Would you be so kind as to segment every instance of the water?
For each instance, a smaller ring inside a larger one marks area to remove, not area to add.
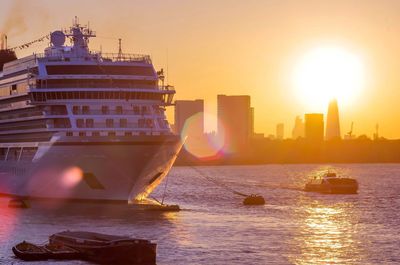
[[[71,204],[60,209],[56,204],[37,205],[33,204],[31,210],[11,209],[7,207],[8,199],[0,198],[0,264],[32,264],[14,259],[10,248],[16,243],[25,239],[36,243],[45,242],[50,234],[64,230],[89,230],[114,234],[129,235],[154,240],[158,245],[157,264],[379,264],[400,264],[400,165],[389,164],[385,165],[371,164],[369,165],[335,165],[329,166],[340,173],[354,177],[359,181],[360,189],[358,195],[325,195],[301,192],[308,175],[328,167],[319,165],[281,165],[198,167],[199,172],[189,167],[178,167],[173,169],[169,178],[165,200],[171,204],[179,204],[184,211],[172,213],[136,212],[124,205]],[[243,206],[241,197],[233,194],[201,178],[199,173],[220,179],[230,187],[245,193],[258,193],[264,196],[267,202],[265,206]],[[54,262],[50,264],[89,264],[83,261]],[[164,187],[162,184],[154,194],[157,199],[162,197]]]

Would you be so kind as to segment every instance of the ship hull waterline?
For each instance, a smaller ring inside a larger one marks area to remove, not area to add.
[[[132,203],[139,202],[147,197],[151,192],[168,174],[182,146],[181,142],[178,137],[171,137],[167,140],[143,139],[135,141],[94,142],[66,142],[40,143],[39,149],[32,162],[24,162],[4,161],[0,162],[0,194],[24,199],[37,200],[54,200],[83,202],[120,203]]]

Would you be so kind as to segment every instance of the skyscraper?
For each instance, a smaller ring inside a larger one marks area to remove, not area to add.
[[[177,134],[181,133],[186,121],[191,117],[196,114],[201,115],[200,121],[197,125],[196,132],[197,130],[199,134],[204,134],[204,101],[200,99],[195,99],[197,100],[176,100],[175,103],[175,122],[174,127]]]
[[[323,114],[317,113],[313,113],[309,114],[305,114],[305,138],[310,141],[320,141],[322,142],[324,138],[324,127]]]
[[[340,129],[339,113],[338,108],[337,99],[333,99],[329,104],[327,116],[326,127],[326,133],[325,138],[326,140],[339,139],[341,138]]]
[[[225,143],[224,150],[233,153],[240,151],[247,145],[250,138],[253,134],[253,119],[254,111],[251,107],[250,96],[246,95],[229,96],[223,95],[218,95],[217,98],[218,111],[217,109],[218,123],[218,134],[224,134]]]
[[[296,116],[295,123],[294,127],[292,131],[292,138],[295,140],[300,138],[304,138],[305,129],[304,127],[304,123],[300,116]]]
[[[283,140],[284,138],[284,125],[283,123],[279,123],[278,125],[277,123],[276,130],[276,139],[279,140]]]

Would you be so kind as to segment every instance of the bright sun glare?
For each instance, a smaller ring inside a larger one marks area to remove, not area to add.
[[[344,49],[336,47],[322,47],[310,51],[301,58],[295,68],[293,81],[296,92],[299,97],[307,106],[316,108],[320,111],[325,108],[330,100],[336,98],[340,104],[348,105],[353,102],[360,93],[364,85],[364,66],[360,58],[356,55]]]

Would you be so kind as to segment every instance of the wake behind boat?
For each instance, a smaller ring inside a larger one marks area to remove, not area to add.
[[[149,55],[127,54],[123,53],[120,45],[118,54],[108,54],[89,50],[89,39],[96,36],[95,32],[88,28],[79,24],[77,19],[70,29],[54,31],[49,35],[50,43],[43,54],[36,54],[18,59],[13,51],[2,45],[0,52],[0,195],[8,195],[19,198],[109,202],[141,201],[165,178],[173,164],[182,145],[179,136],[173,134],[165,115],[165,107],[173,105],[174,87],[164,84],[163,70],[156,72]],[[64,44],[69,38],[71,45]]]
[[[312,192],[326,193],[333,194],[353,194],[357,193],[358,189],[358,184],[357,180],[350,178],[337,177],[336,173],[328,172],[321,176],[315,177],[308,182],[305,186],[305,191]]]

